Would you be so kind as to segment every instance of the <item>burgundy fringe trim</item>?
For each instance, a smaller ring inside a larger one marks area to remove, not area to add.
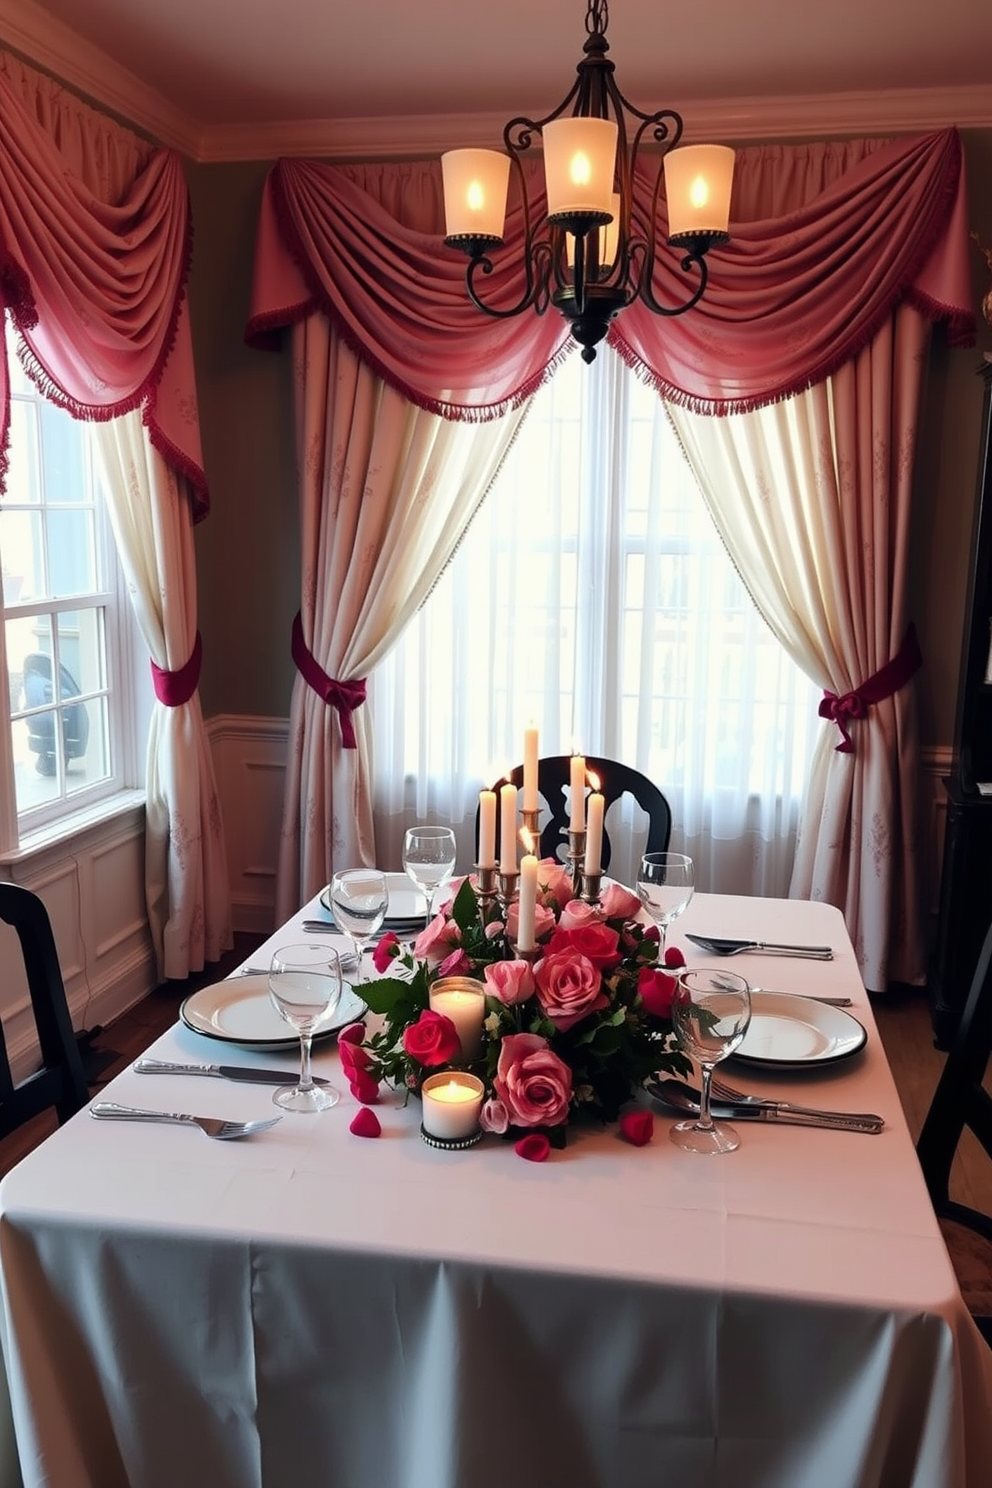
[[[34,328],[38,322],[38,315],[28,274],[23,267],[4,246],[0,246],[0,306],[10,311],[15,325],[21,332]]]

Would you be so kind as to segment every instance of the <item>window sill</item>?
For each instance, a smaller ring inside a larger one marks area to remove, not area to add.
[[[35,831],[23,835],[17,848],[0,853],[0,863],[11,864],[21,862],[52,848],[64,845],[88,831],[110,823],[129,813],[144,809],[146,793],[142,790],[125,790],[92,806],[66,816]]]

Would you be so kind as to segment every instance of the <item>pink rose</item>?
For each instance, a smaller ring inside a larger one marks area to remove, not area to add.
[[[582,955],[601,971],[611,970],[623,960],[620,948],[620,938],[618,932],[597,919],[575,929],[563,928],[560,923],[547,948],[547,955],[563,952]]]
[[[426,961],[429,967],[435,967],[460,946],[460,931],[458,925],[439,914],[431,922],[418,936],[414,944],[414,954],[417,959]]]
[[[484,976],[488,992],[506,1006],[511,1006],[527,1001],[534,993],[534,977],[528,961],[514,960],[496,962],[485,967]]]
[[[393,931],[388,931],[380,940],[374,949],[372,958],[375,969],[381,974],[386,972],[391,961],[401,953],[401,946],[397,936]]]
[[[578,929],[602,921],[603,916],[599,908],[579,899],[572,899],[562,910],[559,922],[559,928],[566,930]]]
[[[677,978],[656,967],[646,966],[641,968],[638,978],[638,991],[645,1009],[651,1016],[666,1020],[671,1018],[672,1004],[677,984]]]
[[[556,921],[553,911],[538,901],[535,906],[535,939],[539,941],[555,929]],[[507,914],[506,932],[508,938],[512,944],[516,943],[519,924],[519,908],[518,901],[514,900],[509,907]]]
[[[506,1108],[498,1098],[491,1097],[483,1104],[480,1114],[480,1124],[483,1130],[498,1135],[504,1134],[509,1126],[509,1116]]]
[[[600,972],[587,957],[569,950],[549,954],[536,964],[535,973],[538,998],[547,1016],[552,1019],[558,1029],[565,1031],[593,1012],[608,1006],[608,999],[603,992]]]
[[[572,1072],[551,1049],[545,1039],[535,1034],[522,1033],[507,1036],[502,1040],[494,1086],[495,1093],[506,1109],[510,1124],[523,1127],[554,1126],[567,1122],[572,1086]]]
[[[459,948],[444,959],[438,966],[438,972],[440,977],[470,975],[473,970],[472,964],[463,949]]]
[[[461,1049],[461,1042],[454,1024],[451,1019],[430,1009],[425,1009],[415,1024],[408,1025],[402,1036],[402,1042],[405,1052],[420,1064],[429,1067],[444,1065],[459,1056]]]
[[[636,1110],[625,1113],[620,1120],[619,1127],[621,1136],[632,1145],[639,1146],[645,1145],[652,1140],[654,1129],[654,1119],[652,1113],[646,1110]]]
[[[443,914],[450,909],[461,887],[466,881],[466,876],[450,879],[442,888],[436,902],[436,909]],[[476,880],[472,879],[473,886]]]
[[[556,905],[562,908],[574,898],[571,873],[557,859],[541,859],[538,870],[538,884],[539,894],[550,907]]]
[[[606,918],[636,918],[642,909],[639,896],[620,884],[613,881],[600,896],[600,907]]]

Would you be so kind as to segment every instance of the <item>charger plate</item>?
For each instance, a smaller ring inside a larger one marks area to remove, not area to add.
[[[731,1058],[739,1063],[775,1069],[799,1069],[814,1068],[850,1057],[863,1048],[867,1040],[867,1032],[858,1020],[842,1009],[786,992],[752,992],[752,1013],[747,1033]]]
[[[274,1008],[268,994],[268,978],[266,974],[252,974],[229,978],[200,989],[184,1000],[179,1013],[181,1022],[192,1031],[212,1039],[256,1049],[299,1048],[299,1040]],[[314,1036],[314,1043],[333,1037],[340,1029],[364,1016],[368,1008],[349,983],[345,982],[337,1009]]]

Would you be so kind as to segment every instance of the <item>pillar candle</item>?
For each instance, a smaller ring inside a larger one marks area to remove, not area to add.
[[[517,868],[517,788],[511,784],[504,784],[500,790],[501,830],[501,846],[499,868],[504,873],[515,873]]]
[[[604,812],[604,796],[597,791],[590,795],[588,803],[588,815],[584,867],[585,873],[589,875],[601,873],[601,861]]]
[[[472,1075],[458,1070],[430,1075],[424,1082],[421,1090],[422,1102],[422,1120],[425,1130],[435,1137],[452,1140],[469,1138],[477,1131],[484,1092],[483,1081]]]
[[[572,754],[570,764],[570,831],[581,832],[585,827],[585,759],[582,755]]]
[[[538,858],[529,853],[522,858],[520,866],[520,881],[518,917],[517,947],[523,951],[534,950],[535,944],[536,901],[538,877]]]
[[[485,1005],[485,984],[476,979],[467,977],[446,977],[438,980],[429,990],[429,1003],[433,1011],[449,1018],[454,1025],[460,1040],[462,1058],[468,1063],[478,1057],[481,1051]]]
[[[538,788],[538,729],[531,724],[525,729],[524,738],[523,787],[522,809],[526,811],[535,811],[539,809]]]
[[[480,818],[477,862],[479,867],[490,868],[496,864],[495,848],[496,796],[494,791],[482,790],[479,797]]]

